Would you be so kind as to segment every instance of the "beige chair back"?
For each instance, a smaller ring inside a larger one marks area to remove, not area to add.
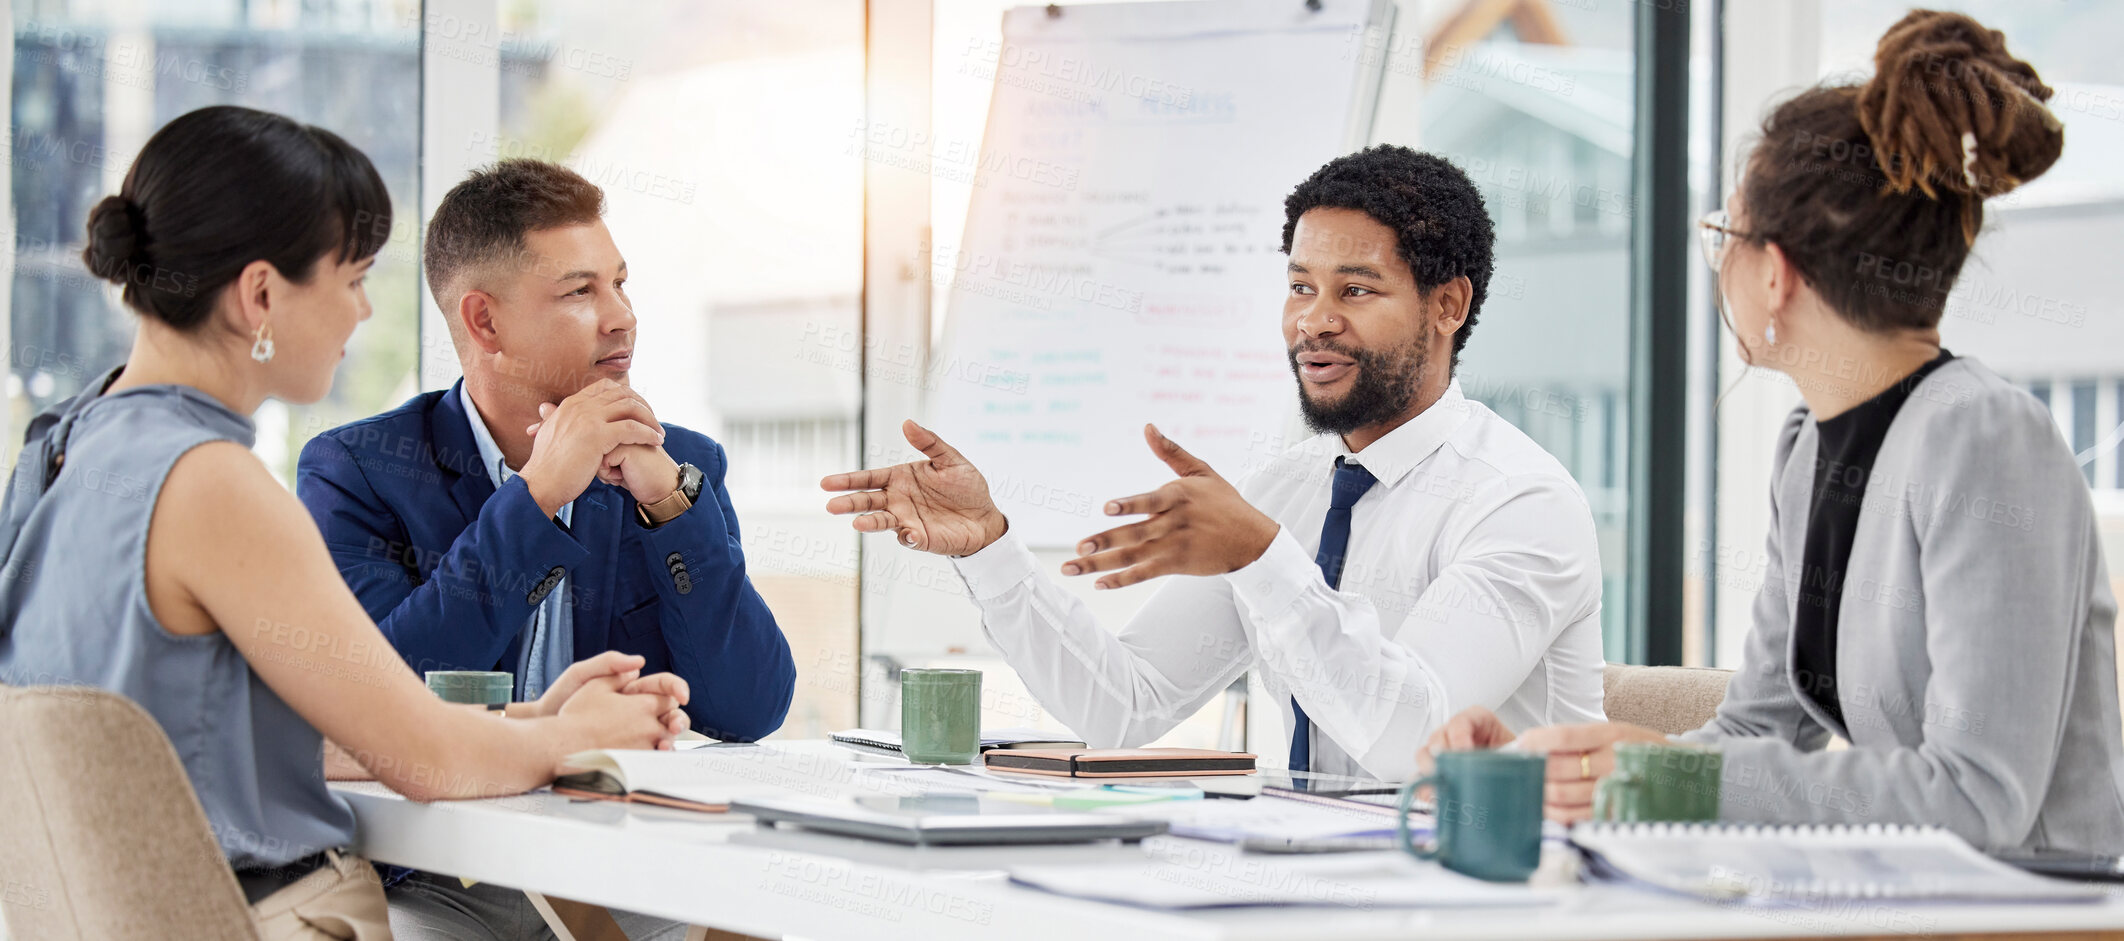
[[[82,687],[0,687],[0,905],[11,941],[135,938],[258,939],[259,933],[250,909],[178,759],[158,723],[132,701],[107,691]]]
[[[1604,706],[1608,719],[1637,725],[1668,734],[1678,734],[1699,728],[1712,719],[1725,694],[1732,671],[1708,668],[1635,666],[1610,663],[1606,666],[1604,678]]]

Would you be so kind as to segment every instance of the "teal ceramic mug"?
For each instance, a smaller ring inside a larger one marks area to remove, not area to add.
[[[1463,750],[1439,754],[1434,772],[1402,788],[1397,819],[1398,845],[1419,859],[1436,860],[1451,869],[1482,880],[1511,882],[1524,881],[1539,868],[1546,758],[1540,754],[1493,750]],[[1433,787],[1437,835],[1430,846],[1417,846],[1412,842],[1407,820],[1418,789]]]
[[[506,672],[482,671],[428,671],[425,675],[426,685],[440,698],[449,702],[481,705],[490,710],[502,710],[511,701],[513,692],[513,674]]]

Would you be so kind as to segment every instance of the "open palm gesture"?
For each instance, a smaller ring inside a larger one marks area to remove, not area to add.
[[[858,532],[894,531],[904,546],[943,555],[968,555],[988,546],[1005,532],[1008,523],[991,498],[986,481],[975,466],[931,431],[908,419],[901,428],[908,442],[928,459],[888,467],[835,474],[822,479],[822,489],[841,494],[827,501],[827,511],[835,515],[860,514],[851,523]]]

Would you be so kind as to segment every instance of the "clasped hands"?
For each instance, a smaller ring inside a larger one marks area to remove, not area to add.
[[[603,378],[554,404],[539,403],[540,420],[525,427],[533,437],[532,453],[520,472],[539,507],[550,517],[582,494],[593,478],[626,489],[640,505],[652,505],[668,497],[679,486],[678,464],[663,450],[664,431],[645,399],[626,385]]]
[[[556,716],[583,709],[602,708],[592,703],[612,694],[628,697],[650,697],[653,702],[653,713],[663,725],[663,733],[654,744],[655,749],[670,750],[674,739],[690,727],[690,720],[683,708],[690,698],[690,688],[684,679],[672,673],[640,674],[647,660],[639,655],[608,651],[570,665],[522,715],[526,717]]]
[[[1179,476],[1153,491],[1109,501],[1103,508],[1107,516],[1145,515],[1146,519],[1091,535],[1076,546],[1078,556],[1061,565],[1063,575],[1105,573],[1093,585],[1099,589],[1119,588],[1168,574],[1215,575],[1234,571],[1261,557],[1280,528],[1275,521],[1249,504],[1233,485],[1149,424],[1143,430],[1150,450]],[[1007,530],[1007,520],[994,504],[984,477],[968,460],[934,433],[910,420],[902,426],[907,441],[927,459],[889,467],[835,474],[822,479],[822,489],[841,494],[828,500],[827,511],[836,515],[858,514],[851,523],[858,532],[894,531],[903,544],[918,550],[953,556],[969,555],[990,545]]]

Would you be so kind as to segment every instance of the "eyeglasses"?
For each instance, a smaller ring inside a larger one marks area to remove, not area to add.
[[[1716,210],[1703,215],[1698,224],[1699,241],[1705,262],[1715,271],[1721,270],[1724,257],[1732,239],[1750,239],[1754,235],[1731,227],[1729,214],[1724,210]]]

